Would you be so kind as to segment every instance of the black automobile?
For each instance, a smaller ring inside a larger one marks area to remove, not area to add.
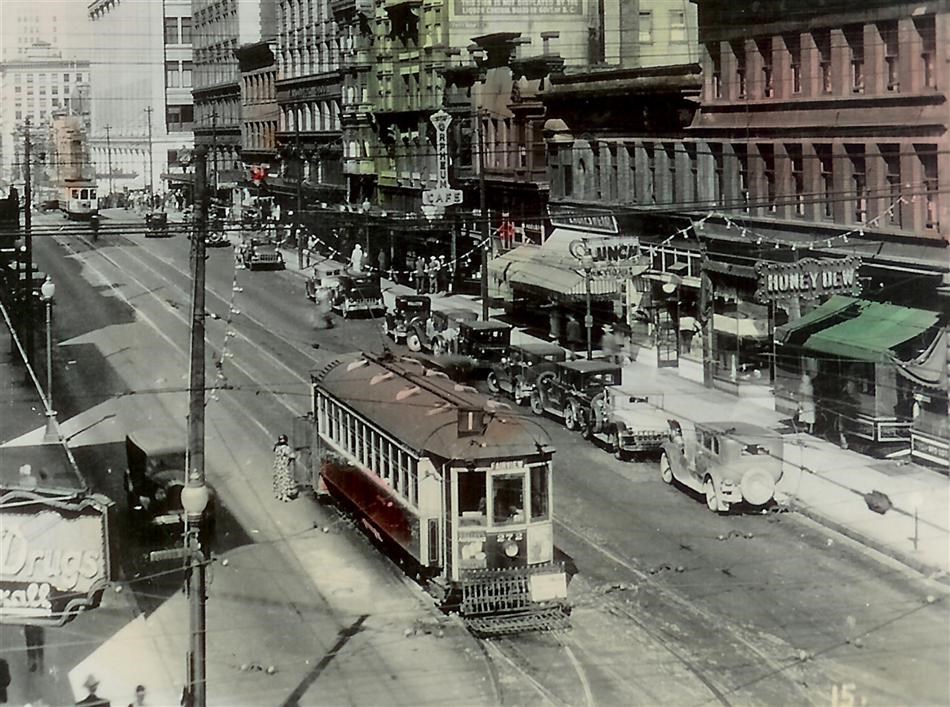
[[[557,363],[565,361],[567,354],[566,350],[554,343],[538,342],[511,345],[499,361],[493,363],[487,377],[487,387],[492,394],[504,393],[514,399],[517,404],[526,404],[534,388],[537,377],[545,371],[553,371]]]
[[[425,332],[425,324],[429,317],[431,310],[431,301],[429,297],[424,295],[400,295],[395,298],[393,309],[387,311],[385,316],[384,331],[395,343],[405,342],[412,351],[421,351],[421,336],[415,329]],[[412,342],[408,341],[410,336],[414,337]]]
[[[185,437],[182,431],[171,428],[148,428],[126,435],[127,468],[125,475],[125,484],[128,512],[131,528],[142,533],[153,532],[180,536],[184,530],[185,513],[182,506],[181,495],[186,479],[186,460]],[[215,520],[215,500],[213,490],[206,514],[204,543],[213,537]]]
[[[333,308],[339,310],[343,317],[348,318],[352,313],[363,312],[371,314],[385,310],[379,276],[360,274],[343,274],[338,277],[339,285],[335,290],[332,304]]]
[[[146,233],[146,237],[164,237],[170,235],[168,224],[167,213],[160,211],[155,211],[145,214]]]

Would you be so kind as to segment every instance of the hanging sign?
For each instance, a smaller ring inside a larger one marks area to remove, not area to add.
[[[758,301],[764,303],[798,298],[808,300],[816,300],[832,294],[844,294],[855,296],[860,295],[862,287],[857,275],[861,264],[860,257],[853,256],[839,259],[822,259],[808,258],[792,263],[758,262],[755,267],[758,280],[758,285],[755,296]]]
[[[432,211],[436,213],[448,206],[461,203],[463,195],[461,190],[449,188],[448,170],[449,162],[447,143],[447,130],[452,118],[445,110],[440,110],[429,117],[436,131],[436,149],[437,163],[436,188],[422,192],[422,203]],[[424,211],[429,218],[428,212]]]

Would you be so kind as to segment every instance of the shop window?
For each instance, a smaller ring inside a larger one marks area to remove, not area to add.
[[[784,37],[785,45],[789,55],[791,79],[791,90],[793,94],[797,94],[801,93],[802,87],[802,68],[801,45],[801,37],[797,34],[791,34]]]
[[[737,98],[746,98],[747,94],[747,79],[745,45],[740,41],[738,42],[731,42],[731,45],[735,60],[735,82],[737,89]]]
[[[756,46],[761,58],[762,66],[762,96],[767,98],[774,96],[773,76],[772,43],[770,38],[761,38],[755,40]]]
[[[844,34],[850,56],[850,74],[851,92],[856,93],[864,93],[865,87],[864,50],[863,25],[849,25],[842,30]]]
[[[831,43],[830,30],[824,29],[815,32],[813,36],[818,52],[820,92],[827,94],[831,94],[833,90],[831,58]]]
[[[879,146],[879,151],[884,162],[886,191],[888,200],[887,211],[884,215],[889,226],[902,227],[902,211],[900,202],[901,192],[900,144],[883,144]]]
[[[935,62],[936,58],[936,42],[935,19],[933,15],[914,18],[914,23],[921,40],[920,68],[922,77],[923,87],[932,89],[936,88]]]
[[[899,54],[898,27],[896,21],[878,23],[878,30],[884,46],[885,78],[886,90],[894,92],[899,91]]]

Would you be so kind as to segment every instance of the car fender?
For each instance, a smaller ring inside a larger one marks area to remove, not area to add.
[[[697,487],[696,482],[689,470],[684,446],[673,440],[668,440],[662,444],[661,449],[665,453],[670,464],[674,479],[693,489],[701,488],[701,483]]]

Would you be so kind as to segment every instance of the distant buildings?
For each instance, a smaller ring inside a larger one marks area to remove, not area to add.
[[[188,178],[178,161],[181,151],[193,147],[194,113],[191,94],[193,78],[191,0],[157,0],[146,2],[126,2],[122,0],[96,0],[88,5],[92,40],[90,63],[93,107],[91,138],[92,157],[102,196],[129,190],[164,191],[173,184],[187,182]]]

